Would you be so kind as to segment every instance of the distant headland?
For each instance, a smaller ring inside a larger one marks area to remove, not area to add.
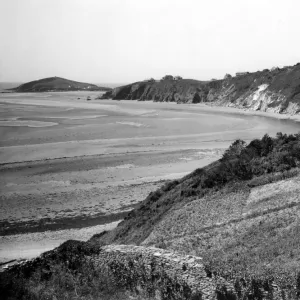
[[[239,72],[234,75],[227,74],[221,79],[212,79],[208,81],[202,81],[191,79],[184,79],[179,76],[166,75],[161,80],[156,80],[152,78],[115,88],[102,96],[103,99],[124,100],[136,100],[143,101],[150,100],[158,102],[197,103],[204,103],[216,106],[226,106],[240,108],[248,110],[294,115],[300,113],[300,62],[293,66],[286,66],[282,68],[275,67],[254,72]]]
[[[94,84],[79,82],[59,77],[51,77],[33,81],[22,84],[19,86],[8,90],[14,92],[46,92],[67,91],[109,91],[112,89],[108,87],[101,87]]]

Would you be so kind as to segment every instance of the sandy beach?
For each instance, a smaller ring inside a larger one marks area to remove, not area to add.
[[[94,100],[100,93],[84,92],[61,93],[9,94],[0,94],[0,170],[1,174],[0,185],[0,262],[12,257],[21,258],[33,257],[44,250],[49,250],[65,240],[70,238],[86,240],[93,234],[112,227],[151,192],[157,189],[167,180],[178,178],[219,158],[231,142],[240,137],[246,141],[260,137],[266,133],[273,135],[280,131],[287,133],[297,133],[300,128],[299,121],[300,117],[239,110],[234,108],[211,107],[203,104],[191,105],[179,105],[172,103],[161,103],[130,101]],[[86,101],[87,96],[91,96],[92,101]]]

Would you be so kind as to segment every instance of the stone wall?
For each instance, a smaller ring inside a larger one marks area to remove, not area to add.
[[[5,283],[5,288],[16,289],[19,296],[20,285],[30,281],[37,271],[44,279],[57,276],[50,270],[65,270],[69,268],[75,272],[71,274],[72,282],[80,277],[82,283],[92,275],[100,285],[100,290],[98,290],[98,284],[94,285],[96,294],[99,292],[109,296],[104,299],[125,300],[129,299],[136,300],[229,300],[246,299],[251,300],[255,299],[264,300],[294,300],[299,299],[300,291],[300,285],[295,286],[289,285],[280,286],[280,281],[275,278],[264,280],[253,277],[248,277],[237,278],[228,276],[226,280],[215,273],[213,274],[205,268],[200,257],[184,255],[170,251],[152,247],[148,247],[128,245],[110,245],[99,248],[92,245],[88,246],[84,242],[74,241],[68,241],[59,247],[42,255],[38,258],[12,267],[5,271],[0,278],[0,291],[1,284]],[[18,299],[10,296],[3,299]],[[35,283],[40,286],[40,278]],[[18,277],[22,281],[15,281]],[[75,273],[78,268],[79,273]]]
[[[127,245],[110,245],[104,247],[99,255],[93,257],[93,262],[102,270],[105,268],[109,276],[112,276],[117,283],[131,293],[131,295],[138,295],[142,297],[160,300],[167,299],[191,299],[195,300],[206,299],[216,299],[216,280],[209,274],[205,270],[204,266],[200,257],[180,255],[169,251],[156,248]]]

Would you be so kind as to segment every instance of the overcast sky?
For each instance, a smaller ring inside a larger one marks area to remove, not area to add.
[[[113,82],[122,83],[140,80],[151,77],[159,78],[166,74],[179,75],[188,78],[203,80],[223,77],[225,73],[234,73],[238,71],[254,71],[275,66],[293,65],[300,61],[300,0],[153,0],[0,0],[0,81],[19,81],[23,82],[51,76],[58,76],[76,80],[97,83]]]

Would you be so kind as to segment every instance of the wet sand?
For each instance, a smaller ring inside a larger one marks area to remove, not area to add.
[[[158,188],[167,180],[180,177],[219,158],[227,146],[235,139],[241,138],[247,141],[260,137],[266,133],[273,135],[277,132],[294,133],[299,131],[300,125],[277,116],[267,118],[262,114],[244,112],[229,108],[213,108],[202,105],[178,105],[171,103],[155,103],[151,102],[94,100],[99,93],[76,92],[70,93],[10,94],[0,94],[0,176],[0,261],[11,258],[17,253],[24,253],[20,257],[55,247],[57,243],[52,243],[52,235],[59,232],[59,243],[68,238],[88,239],[92,234],[99,232],[104,225],[109,223],[113,226],[152,191]],[[93,100],[86,102],[86,96],[91,96]],[[38,127],[27,126],[38,123]],[[13,127],[11,122],[16,122]],[[26,251],[20,251],[25,247]]]
[[[28,234],[22,234],[6,236],[1,238],[1,258],[0,262],[7,262],[11,260],[30,259],[38,256],[44,252],[52,249],[59,246],[62,243],[67,240],[72,239],[80,240],[84,241],[88,239],[88,237],[105,230],[110,230],[114,228],[120,222],[118,221],[111,223],[78,229],[74,229],[53,231],[47,231]],[[6,265],[2,265],[2,268],[0,265],[0,270]]]

